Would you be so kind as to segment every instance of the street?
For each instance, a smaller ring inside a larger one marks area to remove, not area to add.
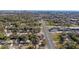
[[[52,37],[51,38],[50,34],[48,30],[48,27],[46,27],[45,22],[42,20],[41,19],[42,24],[42,28],[43,26],[42,31],[44,32],[45,38],[46,38],[48,43],[47,44],[47,48],[50,49],[55,49],[55,48]]]

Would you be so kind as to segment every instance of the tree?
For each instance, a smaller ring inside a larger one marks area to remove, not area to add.
[[[69,41],[65,42],[63,46],[65,47],[63,48],[70,49],[76,49],[76,45],[77,45],[74,41],[70,41],[68,42]]]
[[[2,40],[6,40],[7,38],[4,34],[0,32],[0,39]]]
[[[29,36],[29,40],[31,40],[33,45],[35,46],[35,49],[37,44],[38,44],[38,40],[36,35],[32,34],[30,35]]]

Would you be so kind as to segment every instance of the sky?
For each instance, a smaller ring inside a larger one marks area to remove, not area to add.
[[[79,1],[77,0],[0,0],[0,10],[79,10]]]

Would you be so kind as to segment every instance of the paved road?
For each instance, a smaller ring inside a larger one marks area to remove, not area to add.
[[[48,32],[48,27],[45,26],[45,22],[42,20],[41,19],[42,23],[42,27],[44,27],[42,29],[44,33],[45,37],[46,38],[48,42],[47,47],[49,49],[55,49],[55,47],[51,36],[50,35],[49,30]]]

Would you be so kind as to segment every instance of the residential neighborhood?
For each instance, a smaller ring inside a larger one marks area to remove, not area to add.
[[[12,10],[8,11],[6,10],[4,11],[0,11],[0,49],[78,49],[79,47],[79,11],[36,11],[32,10],[34,11],[20,10],[21,11]]]

